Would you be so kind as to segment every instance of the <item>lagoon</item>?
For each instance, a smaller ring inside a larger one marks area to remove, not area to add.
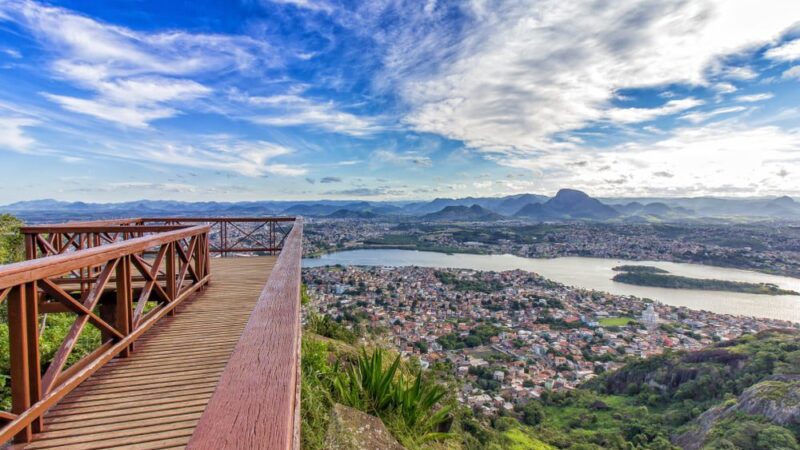
[[[409,266],[467,269],[490,271],[525,270],[537,273],[549,279],[574,287],[597,290],[619,295],[633,295],[658,301],[666,304],[719,313],[778,319],[800,322],[800,296],[792,295],[775,296],[729,292],[662,288],[632,285],[615,282],[611,279],[615,274],[613,267],[626,264],[655,266],[681,276],[759,283],[773,283],[784,289],[800,291],[800,279],[766,274],[751,271],[694,264],[657,261],[638,261],[584,257],[528,258],[511,255],[448,254],[422,251],[389,249],[362,249],[330,253],[317,258],[307,258],[303,260],[303,267],[311,267],[331,265],[380,266],[392,267]]]

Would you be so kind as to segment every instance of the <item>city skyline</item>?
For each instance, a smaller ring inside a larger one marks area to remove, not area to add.
[[[6,169],[6,189],[0,190],[0,204],[39,198],[105,202],[143,198],[188,200],[331,199],[393,200],[502,195],[526,192],[553,194],[560,186],[581,189],[597,196],[800,196],[800,179],[794,171],[800,156],[800,3],[784,1],[736,2],[697,0],[566,4],[554,1],[426,1],[243,0],[235,3],[194,2],[190,8],[169,2],[122,1],[111,4],[83,1],[37,2],[27,0],[0,2],[0,159]]]

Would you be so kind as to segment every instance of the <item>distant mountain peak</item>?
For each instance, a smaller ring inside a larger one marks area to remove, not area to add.
[[[424,215],[421,219],[431,221],[482,221],[499,220],[504,218],[503,216],[493,212],[476,204],[470,206],[458,205],[453,205],[447,206],[436,212]]]
[[[560,189],[554,197],[542,204],[529,204],[518,211],[516,216],[543,220],[566,219],[583,219],[604,220],[619,216],[618,211],[581,191],[573,189]]]

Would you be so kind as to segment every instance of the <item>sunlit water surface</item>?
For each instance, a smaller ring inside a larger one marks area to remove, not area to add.
[[[551,259],[527,258],[510,255],[486,255],[452,254],[407,250],[383,249],[365,249],[331,253],[318,258],[303,259],[303,267],[312,267],[329,265],[384,266],[394,267],[412,266],[500,271],[520,269],[534,272],[552,280],[575,287],[598,290],[620,295],[633,295],[656,300],[666,304],[719,313],[771,318],[800,322],[800,296],[775,296],[728,292],[661,288],[630,285],[612,281],[614,266],[629,264],[654,266],[667,270],[672,274],[690,277],[775,284],[782,288],[800,292],[800,279],[771,275],[750,271],[694,264],[651,261],[641,261],[580,257],[563,257]]]

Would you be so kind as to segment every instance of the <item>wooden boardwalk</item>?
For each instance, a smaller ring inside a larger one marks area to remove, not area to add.
[[[45,415],[45,431],[34,436],[33,442],[17,448],[34,449],[59,448],[82,449],[118,448],[139,449],[183,448],[189,440],[243,331],[277,258],[271,256],[212,259],[212,283],[195,297],[178,306],[176,315],[165,317],[135,343],[135,350],[129,358],[117,358],[102,368],[63,399]]]

